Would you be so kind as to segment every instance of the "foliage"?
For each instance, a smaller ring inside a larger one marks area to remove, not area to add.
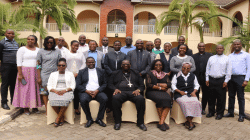
[[[29,30],[34,29],[38,31],[43,35],[45,34],[45,31],[43,30],[41,30],[32,24],[27,18],[23,17],[19,17],[16,10],[12,10],[11,4],[10,3],[4,4],[0,2],[0,18],[1,22],[0,27],[0,40],[2,40],[5,36],[5,32],[7,29],[11,29],[14,30],[15,34],[15,38],[14,38],[19,45],[25,45],[26,43],[26,38],[20,38],[17,36],[21,35],[16,31]]]
[[[198,29],[199,31],[200,37],[200,41],[203,42],[203,34],[202,27],[204,23],[202,22],[205,21],[209,25],[210,31],[215,31],[219,29],[219,22],[217,17],[209,18],[210,17],[214,15],[218,14],[218,10],[215,4],[211,1],[204,1],[206,0],[192,2],[189,0],[173,0],[170,4],[169,8],[167,12],[163,12],[157,19],[156,24],[156,30],[157,34],[160,34],[164,27],[172,21],[178,21],[179,23],[179,27],[177,35],[177,39],[182,33],[184,28],[186,32],[186,41],[188,41],[188,29],[190,28],[192,33],[192,28],[194,27]],[[195,13],[194,11],[199,7],[202,7],[207,9],[207,11],[203,11]],[[210,18],[209,19],[209,20],[206,19]]]

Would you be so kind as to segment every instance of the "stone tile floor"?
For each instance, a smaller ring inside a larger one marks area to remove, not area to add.
[[[237,121],[238,115],[233,118],[224,118],[221,120],[215,120],[215,117],[209,118],[203,116],[202,120],[202,124],[197,124],[195,129],[191,131],[187,130],[183,125],[177,125],[172,119],[170,122],[170,130],[163,132],[156,128],[156,123],[147,124],[148,131],[144,132],[137,127],[135,123],[124,122],[122,125],[121,130],[117,131],[113,129],[114,121],[113,123],[112,113],[108,113],[107,123],[107,127],[101,127],[97,124],[93,124],[90,128],[85,128],[84,125],[80,125],[80,117],[76,116],[74,126],[67,123],[60,127],[56,128],[52,125],[46,125],[45,107],[39,109],[42,114],[32,114],[29,116],[23,114],[18,117],[14,120],[0,126],[0,139],[13,140],[33,140],[31,139],[37,140],[37,139],[41,140],[46,139],[46,140],[57,139],[72,139],[77,140],[77,139],[100,140],[104,140],[135,139],[147,140],[160,139],[183,139],[187,140],[190,139],[194,140],[197,139],[201,140],[212,139],[226,140],[233,139],[241,139],[250,140],[250,121],[246,120],[241,123]]]

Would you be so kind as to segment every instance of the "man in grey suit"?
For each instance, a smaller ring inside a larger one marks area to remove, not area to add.
[[[102,46],[101,47],[97,47],[97,50],[103,52],[104,55],[108,53],[109,52],[114,51],[114,49],[108,46],[109,42],[108,38],[106,37],[105,36],[102,40]]]
[[[131,69],[137,70],[139,72],[140,76],[142,76],[144,78],[146,74],[150,69],[151,63],[151,57],[149,52],[145,50],[143,50],[143,45],[144,45],[142,40],[140,39],[139,38],[136,42],[136,49],[128,52],[127,57],[126,55],[126,59],[130,61],[131,63]]]
[[[179,46],[185,43],[185,37],[184,36],[180,36],[178,39],[178,46],[174,48],[171,49],[171,54],[174,56],[178,55],[179,51],[178,53],[179,47]],[[186,52],[186,55],[192,56],[193,54],[192,50],[191,49],[187,49],[189,50]]]
[[[102,65],[104,61],[104,54],[100,51],[96,50],[97,46],[97,42],[94,40],[90,40],[88,46],[89,44],[89,51],[83,52],[83,53],[85,57],[85,58],[92,57],[94,58],[96,62],[95,66],[98,68],[101,68],[102,70]]]

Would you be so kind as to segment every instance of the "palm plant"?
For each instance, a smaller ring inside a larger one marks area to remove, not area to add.
[[[60,36],[61,35],[63,35],[61,31],[64,23],[68,25],[71,29],[73,33],[77,33],[77,31],[79,28],[77,20],[73,9],[76,4],[76,0],[36,0],[36,2],[33,2],[33,0],[23,0],[23,4],[19,7],[18,14],[22,17],[27,16],[25,17],[34,16],[35,14],[34,25],[40,29],[44,29],[43,23],[45,18],[49,16],[53,19],[54,19],[57,24]],[[44,37],[41,33],[40,38],[40,47],[42,43],[42,40],[45,36]],[[36,29],[33,30],[36,31]]]
[[[18,15],[16,10],[12,10],[11,4],[9,3],[4,4],[0,2],[0,18],[1,22],[0,27],[0,40],[2,40],[5,36],[5,32],[7,29],[11,29],[14,30],[15,34],[15,38],[14,38],[19,45],[25,45],[26,43],[26,38],[20,38],[17,36],[21,35],[16,31],[28,30],[30,30],[34,29],[38,31],[43,35],[45,34],[45,31],[43,30],[38,29],[38,28],[29,22],[27,18],[21,17],[23,18],[19,17],[17,19],[17,15]]]
[[[212,16],[213,15],[217,14],[218,9],[217,8],[215,4],[211,1],[206,1],[204,0],[200,1],[196,1],[193,3],[189,0],[185,0],[183,3],[183,0],[173,0],[170,4],[168,11],[164,12],[157,18],[156,25],[156,34],[160,34],[164,27],[172,21],[177,21],[179,22],[179,26],[177,34],[177,39],[183,32],[183,28],[185,31],[186,41],[188,44],[188,31],[190,27],[192,33],[192,27],[198,28],[200,36],[200,41],[203,42],[203,32],[202,28],[204,23],[203,22],[203,21],[207,21],[206,23],[209,25],[210,31],[215,31],[219,29],[219,22],[217,17],[210,18],[208,21],[207,18]],[[207,10],[195,13],[194,11],[199,7],[205,7]]]

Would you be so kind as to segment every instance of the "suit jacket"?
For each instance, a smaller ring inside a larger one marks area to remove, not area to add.
[[[99,51],[103,52],[103,50],[102,46],[95,48]],[[111,47],[108,47],[108,53],[112,51],[113,51],[115,50]]]
[[[197,53],[193,55],[192,56],[195,62],[196,69],[193,73],[197,76],[199,83],[200,78],[202,78],[203,83],[205,79],[205,72],[201,72],[200,69],[200,63],[202,63],[204,64],[203,67],[204,65],[204,70],[206,70],[206,68],[208,60],[213,54],[207,52],[206,51],[204,55],[203,53],[204,57],[204,61],[202,62],[200,62],[199,56],[201,55],[198,53]]]
[[[104,61],[104,60],[103,56],[104,58],[104,54],[100,51],[97,50],[97,62],[95,63],[97,63],[96,67],[99,68],[103,69],[102,68],[102,65]],[[88,56],[89,51],[85,51],[87,52],[83,52],[83,53],[86,59]]]
[[[109,79],[108,86],[110,89],[114,91],[115,89],[119,89],[119,86],[121,82],[123,75],[123,74],[122,70],[116,70],[118,71],[114,71]],[[142,94],[145,88],[144,83],[144,81],[143,79],[136,70],[130,69],[131,77],[131,83],[134,85],[135,89],[139,89]]]
[[[178,53],[178,47],[173,48],[171,50],[171,54],[174,56],[178,55],[179,51]],[[186,55],[192,56],[193,54],[192,50],[191,49],[187,49],[189,50],[186,52]]]
[[[110,51],[112,52],[108,52],[105,56],[104,61],[104,66],[105,70],[108,75],[111,75],[113,71],[119,70],[121,69],[121,65],[123,60],[126,59],[126,54],[121,52],[118,53],[118,54],[114,51]],[[117,61],[117,69],[116,66],[116,59]]]
[[[80,93],[84,93],[86,91],[86,87],[88,83],[89,80],[88,67],[85,68],[79,71],[78,75],[76,79],[76,88],[79,92]],[[100,87],[98,88],[99,92],[104,92],[102,91],[106,88],[107,84],[106,78],[106,74],[104,70],[99,68],[96,68],[98,79],[99,85]]]
[[[143,70],[141,71],[138,70],[137,67],[137,49],[130,51],[127,53],[126,59],[130,61],[131,65],[131,69],[133,69],[139,71],[139,73],[142,73],[140,74],[144,75],[150,70],[151,62],[151,56],[149,52],[145,50],[142,50],[142,59],[141,66]]]

